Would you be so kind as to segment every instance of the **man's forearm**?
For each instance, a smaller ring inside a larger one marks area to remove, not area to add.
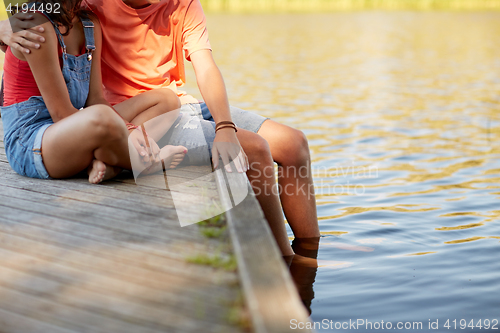
[[[230,121],[231,119],[229,104],[225,85],[220,71],[216,66],[212,66],[198,75],[197,80],[200,91],[216,123],[222,121]]]

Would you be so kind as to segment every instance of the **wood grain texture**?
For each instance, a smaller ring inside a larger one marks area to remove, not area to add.
[[[124,173],[116,179],[100,185],[90,185],[84,176],[66,180],[40,180],[19,176],[10,168],[4,151],[3,132],[0,119],[0,333],[42,333],[101,332],[105,333],[210,332],[245,332],[242,328],[228,320],[228,315],[241,294],[237,272],[190,263],[185,259],[198,255],[217,256],[222,248],[228,246],[223,239],[219,240],[208,239],[202,236],[197,225],[180,228],[170,190],[153,185],[136,185],[130,172]],[[169,183],[189,183],[191,179],[196,179],[196,184],[185,187],[185,191],[176,197],[179,202],[191,202],[217,193],[210,167],[196,166],[177,170],[168,174]]]

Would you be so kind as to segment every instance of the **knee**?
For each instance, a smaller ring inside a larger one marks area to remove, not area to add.
[[[290,128],[289,130],[288,137],[287,141],[288,143],[285,149],[286,150],[284,155],[285,157],[283,163],[279,163],[299,167],[308,164],[310,160],[310,152],[307,138],[303,132],[296,129]]]
[[[122,118],[120,118],[112,108],[106,105],[95,105],[84,111],[88,114],[87,120],[90,131],[94,137],[101,141],[107,139],[111,140],[115,140],[121,138],[124,134],[124,122]]]
[[[255,134],[255,135],[245,146],[245,152],[247,156],[252,169],[261,169],[267,166],[272,166],[274,169],[274,164],[271,153],[269,145],[267,141],[259,135]]]
[[[159,89],[154,92],[159,95],[158,96],[160,105],[161,104],[163,104],[165,111],[165,112],[173,110],[180,109],[181,105],[180,99],[179,98],[176,93],[174,93],[171,89],[163,88],[164,89]]]

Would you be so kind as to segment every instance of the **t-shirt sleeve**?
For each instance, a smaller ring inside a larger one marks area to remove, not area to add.
[[[81,9],[93,11],[93,10],[95,7],[95,1],[93,0],[83,0],[81,3]]]
[[[187,9],[184,20],[182,34],[182,42],[185,58],[189,60],[192,53],[196,51],[206,49],[211,50],[206,23],[206,18],[199,0],[193,0]]]

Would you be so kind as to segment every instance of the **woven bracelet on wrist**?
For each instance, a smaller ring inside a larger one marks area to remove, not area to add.
[[[127,130],[136,129],[139,127],[131,123],[127,123],[126,126],[127,126]]]
[[[237,132],[237,130],[236,126],[232,125],[222,125],[217,127],[216,126],[215,132],[217,133],[218,130],[225,128],[230,128],[234,129],[235,132]]]
[[[216,130],[219,126],[226,125],[231,125],[235,127],[237,126],[231,121],[221,121],[216,124]]]

